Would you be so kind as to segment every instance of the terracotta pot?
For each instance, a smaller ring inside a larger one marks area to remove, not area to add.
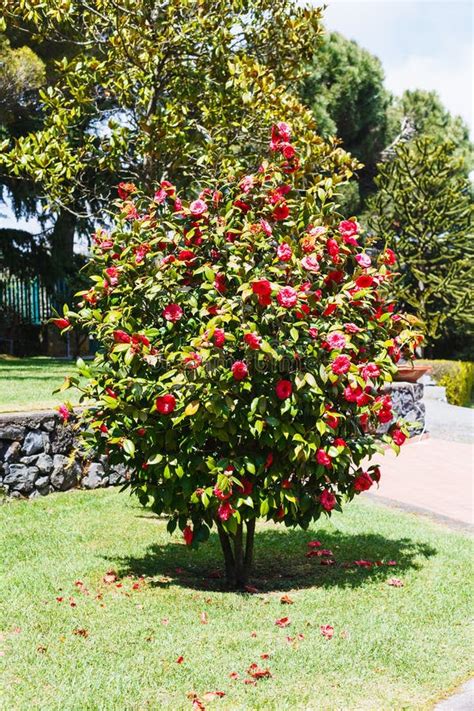
[[[395,381],[407,382],[414,383],[422,376],[426,373],[431,372],[433,366],[422,364],[415,364],[413,365],[401,365],[398,367],[398,371],[394,378]]]

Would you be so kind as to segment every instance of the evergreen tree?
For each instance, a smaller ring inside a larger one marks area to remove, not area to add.
[[[472,203],[469,181],[461,169],[460,158],[456,156],[456,146],[449,141],[441,142],[425,135],[397,147],[395,158],[389,162],[380,164],[376,184],[379,191],[369,200],[368,211],[369,232],[397,253],[399,268],[393,284],[396,297],[402,309],[419,317],[425,324],[427,341],[430,346],[440,339],[463,330],[465,337],[472,337],[474,321],[472,310],[473,249],[471,220],[472,216]]]

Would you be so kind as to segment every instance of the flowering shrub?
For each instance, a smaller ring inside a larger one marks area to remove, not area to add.
[[[205,188],[196,199],[186,202],[169,182],[163,181],[152,199],[142,196],[132,184],[120,184],[119,216],[111,234],[98,230],[94,236],[91,289],[80,294],[79,313],[65,313],[59,327],[78,322],[97,337],[102,346],[92,365],[79,364],[81,373],[89,379],[83,397],[91,403],[86,411],[91,443],[115,462],[125,460],[131,471],[131,489],[156,512],[170,515],[168,530],[180,527],[189,546],[206,540],[213,525],[218,528],[230,584],[244,585],[251,564],[255,519],[260,518],[303,527],[374,484],[381,477],[377,467],[361,468],[361,461],[381,447],[376,427],[393,419],[390,398],[381,388],[391,378],[401,353],[408,354],[413,338],[385,294],[396,258],[389,249],[375,257],[362,249],[357,221],[342,219],[324,204],[324,190],[299,192],[300,160],[288,124],[280,123],[272,128],[270,149],[273,162],[264,161],[252,175],[229,176],[217,186]],[[384,440],[398,449],[407,435],[401,423],[394,422]]]

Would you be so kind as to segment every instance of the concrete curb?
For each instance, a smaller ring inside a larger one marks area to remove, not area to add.
[[[424,516],[432,520],[437,523],[444,525],[452,529],[469,533],[474,535],[474,524],[470,524],[463,521],[436,513],[428,509],[407,504],[393,499],[380,496],[376,494],[365,493],[364,498],[370,499],[371,502],[384,506],[401,510],[405,512]],[[474,703],[470,710],[474,709]]]

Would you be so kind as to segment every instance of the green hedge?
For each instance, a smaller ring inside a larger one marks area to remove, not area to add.
[[[472,391],[474,384],[474,363],[469,362],[442,360],[427,360],[422,362],[430,365],[432,368],[430,375],[437,384],[445,387],[447,399],[450,404],[461,406],[469,406],[472,401]]]

